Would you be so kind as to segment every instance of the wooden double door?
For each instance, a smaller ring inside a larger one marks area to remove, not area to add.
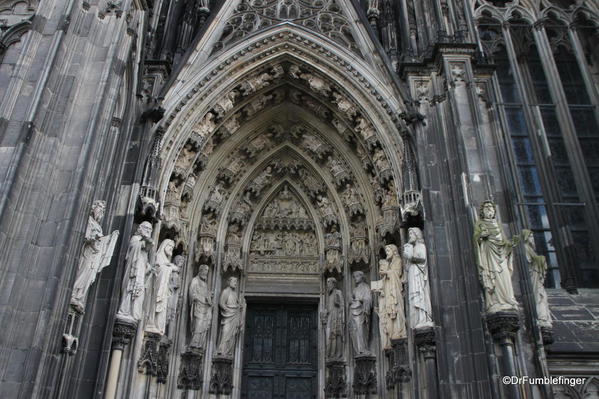
[[[310,399],[317,398],[318,384],[318,321],[316,305],[253,304],[249,304],[246,318],[245,331],[243,376],[241,397],[249,399]]]

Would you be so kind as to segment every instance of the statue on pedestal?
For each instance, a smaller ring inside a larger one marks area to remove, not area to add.
[[[323,321],[326,325],[325,329],[326,335],[326,360],[341,360],[343,356],[345,321],[345,308],[343,294],[337,287],[337,280],[332,277],[326,279],[327,291],[327,296],[326,310],[323,315]]]
[[[205,349],[207,335],[211,324],[212,316],[212,299],[213,295],[209,290],[207,283],[207,279],[209,271],[209,265],[201,264],[198,273],[192,280],[189,288],[190,318],[190,322],[192,337],[189,347],[192,348]]]
[[[408,273],[408,290],[410,323],[412,329],[428,328],[433,326],[428,275],[426,247],[424,243],[422,230],[416,227],[408,228],[409,241],[404,247],[403,255]]]
[[[242,326],[243,320],[242,316],[244,309],[243,297],[240,299],[237,291],[238,281],[237,277],[229,277],[228,282],[228,286],[222,291],[219,302],[220,313],[221,319],[220,323],[221,327],[217,349],[217,355],[222,357],[233,358],[237,336]]]
[[[533,232],[526,229],[522,231],[522,239],[524,243],[526,252],[526,258],[528,262],[532,285],[536,306],[539,325],[543,328],[552,328],[552,323],[549,308],[547,293],[544,286],[547,270],[547,262],[545,257],[537,254],[535,244]]]
[[[353,292],[351,301],[349,307],[350,318],[349,323],[349,329],[355,356],[370,355],[369,346],[369,335],[370,317],[372,306],[372,296],[370,288],[365,281],[364,273],[361,271],[354,271],[353,276],[356,286]]]
[[[515,236],[510,242],[506,239],[502,229],[496,218],[496,212],[495,203],[486,200],[481,206],[478,220],[475,225],[474,234],[474,239],[479,277],[485,291],[486,310],[488,314],[504,311],[516,311],[519,307],[514,295],[511,277],[513,269],[512,260],[512,248],[519,242]]]
[[[145,221],[140,224],[136,232],[130,240],[126,258],[126,274],[125,278],[127,282],[122,295],[121,302],[117,315],[117,319],[132,322],[139,322],[143,316],[143,307],[146,285],[146,277],[151,271],[149,256],[153,245],[153,241],[151,237],[153,228],[150,222]]]
[[[87,225],[84,244],[71,297],[71,305],[81,314],[84,310],[89,289],[94,282],[97,276],[105,267],[109,265],[119,233],[117,229],[109,235],[104,237],[101,225],[105,210],[106,205],[105,201],[98,200],[93,203]]]
[[[171,292],[169,288],[171,276],[172,272],[177,268],[171,261],[172,254],[175,244],[173,240],[169,239],[165,239],[160,245],[157,252],[155,266],[153,270],[154,276],[154,289],[153,316],[146,331],[163,335],[165,332],[166,327],[168,303]]]

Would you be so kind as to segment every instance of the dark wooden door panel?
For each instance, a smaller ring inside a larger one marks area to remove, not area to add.
[[[249,306],[246,318],[246,333],[244,347],[244,362],[242,392],[242,398],[305,399],[317,398],[317,364],[318,358],[317,335],[317,311],[315,306],[297,305],[256,305]]]

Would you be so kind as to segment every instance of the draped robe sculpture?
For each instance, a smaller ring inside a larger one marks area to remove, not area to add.
[[[154,274],[154,285],[153,310],[153,316],[147,330],[162,335],[164,334],[166,327],[168,303],[171,291],[169,286],[172,272],[177,268],[171,261],[172,254],[175,244],[173,240],[165,239],[160,245],[157,252],[155,266],[153,270]]]
[[[191,322],[192,338],[189,344],[190,348],[205,349],[207,335],[209,330],[212,318],[212,295],[207,285],[207,280],[209,269],[209,265],[201,264],[198,273],[191,281],[189,289],[190,316]]]
[[[370,317],[372,306],[372,296],[370,288],[365,281],[364,273],[361,271],[354,271],[353,276],[356,286],[353,292],[351,301],[349,305],[350,320],[349,321],[349,329],[355,356],[370,355],[368,347],[369,341],[369,333]]]
[[[403,255],[408,273],[408,297],[410,322],[411,328],[416,329],[431,327],[433,326],[431,307],[430,292],[426,251],[422,232],[419,228],[413,227],[408,229],[409,242],[404,247]]]
[[[93,203],[87,225],[84,244],[71,297],[71,305],[80,312],[84,312],[88,293],[90,287],[94,282],[97,276],[105,267],[109,265],[119,233],[117,229],[108,236],[103,236],[103,231],[101,225],[105,210],[106,205],[105,201],[98,200]]]
[[[479,277],[484,289],[486,305],[486,312],[490,314],[502,311],[513,311],[517,310],[518,305],[515,299],[511,279],[513,269],[512,260],[512,248],[517,242],[516,236],[510,241],[506,240],[504,233],[496,218],[496,211],[494,203],[486,200],[481,206],[478,220],[475,225],[474,238]]]
[[[152,230],[152,225],[147,221],[141,223],[136,232],[130,240],[126,258],[126,274],[125,278],[127,282],[122,295],[121,302],[117,315],[119,319],[132,322],[139,322],[143,316],[143,307],[146,285],[146,276],[151,270],[149,259],[153,241],[151,238]]]
[[[379,301],[378,312],[380,320],[381,334],[381,338],[384,350],[391,348],[391,340],[402,339],[407,337],[406,333],[405,314],[403,292],[403,285],[405,281],[405,276],[401,259],[397,246],[393,244],[385,245],[386,259],[379,262],[379,273],[383,278],[377,282],[373,282],[373,287],[376,285],[375,291],[379,293]]]
[[[327,360],[341,360],[343,356],[344,333],[345,327],[345,308],[343,294],[337,287],[337,280],[331,277],[326,280],[328,294],[324,321],[326,325],[325,329],[326,335],[326,356]]]
[[[540,327],[550,328],[552,325],[547,295],[544,285],[547,269],[547,262],[545,257],[537,254],[533,234],[531,230],[522,230],[522,237],[525,247],[526,256],[529,266],[529,270],[536,306],[538,319]]]
[[[219,301],[220,314],[221,318],[220,325],[220,334],[217,349],[217,355],[230,358],[233,357],[237,336],[240,330],[243,319],[242,315],[244,307],[243,300],[239,298],[237,290],[238,280],[234,277],[228,278],[228,286],[222,292]]]

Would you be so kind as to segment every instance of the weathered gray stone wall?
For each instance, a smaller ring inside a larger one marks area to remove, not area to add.
[[[31,29],[14,48],[6,52],[0,75],[2,83],[0,149],[0,312],[0,354],[0,397],[92,397],[103,356],[109,347],[103,334],[110,319],[110,301],[113,296],[114,264],[92,289],[84,322],[81,350],[74,359],[61,354],[61,340],[72,282],[90,205],[94,199],[107,199],[109,212],[105,220],[105,227],[123,229],[126,216],[130,208],[131,180],[137,164],[140,145],[130,142],[131,122],[136,110],[131,107],[136,81],[130,76],[125,90],[121,90],[127,62],[131,64],[129,73],[135,73],[136,51],[131,51],[142,27],[144,12],[135,10],[130,2],[123,2],[122,9],[113,9],[104,1],[94,4],[56,0],[46,0],[38,5]],[[73,378],[71,394],[60,389],[62,378]],[[123,173],[129,176],[125,185],[119,185]],[[71,374],[73,363],[77,366]]]

